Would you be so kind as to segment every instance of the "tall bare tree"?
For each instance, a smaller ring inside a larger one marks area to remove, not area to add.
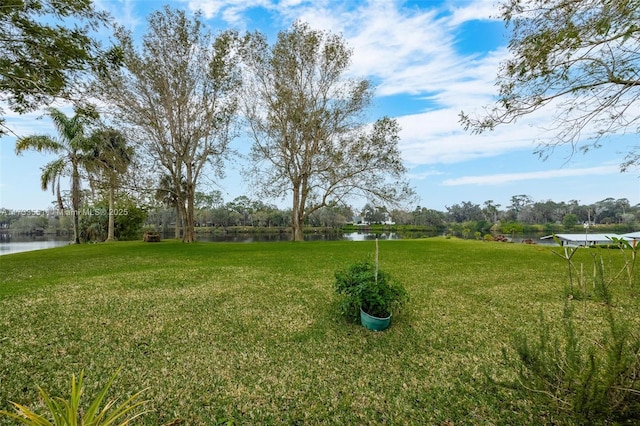
[[[358,194],[366,196],[372,203],[386,203],[395,201],[412,194],[403,177],[405,172],[398,147],[399,127],[395,119],[383,118],[372,124],[366,122],[365,113],[373,95],[373,90],[369,81],[345,78],[352,54],[340,36],[311,29],[307,24],[298,22],[288,30],[279,33],[277,42],[270,47],[264,35],[257,33],[247,35],[242,56],[248,72],[244,86],[243,109],[253,141],[252,156],[255,164],[250,174],[264,195],[272,197],[292,196],[292,240],[303,240],[303,223],[311,213],[331,203],[342,202],[350,195]]]
[[[115,107],[114,112],[121,121],[135,128],[134,134],[152,161],[159,165],[171,179],[177,206],[185,223],[183,242],[195,241],[194,198],[198,181],[204,173],[210,171],[217,176],[221,176],[231,134],[231,127],[236,109],[236,92],[239,82],[233,52],[236,36],[226,31],[213,38],[205,28],[199,14],[190,20],[184,12],[165,7],[149,16],[149,32],[143,37],[141,50],[137,49],[129,33],[119,32],[119,39],[124,49],[124,68],[118,72],[103,75],[101,86],[103,98]],[[184,181],[184,191],[180,190]]]
[[[598,146],[605,136],[614,134],[637,133],[640,127],[640,2],[636,0],[504,0],[501,7],[501,15],[511,30],[511,38],[508,47],[511,55],[499,68],[497,79],[499,89],[497,102],[481,115],[461,113],[461,121],[465,128],[480,132],[493,129],[497,126],[513,122],[543,108],[555,108],[555,122],[543,124],[553,130],[553,137],[541,141],[540,153],[546,155],[555,146],[568,144],[575,150],[585,151]],[[622,170],[639,162],[640,151],[632,150],[621,165]]]

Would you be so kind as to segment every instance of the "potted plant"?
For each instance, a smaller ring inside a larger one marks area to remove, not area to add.
[[[389,275],[382,271],[378,270],[377,262],[363,261],[351,265],[346,268],[335,273],[335,292],[342,296],[341,309],[343,314],[355,322],[359,319],[361,324],[369,329],[379,331],[386,329],[390,324],[392,313],[400,309],[408,297],[406,290],[401,285],[392,283]]]

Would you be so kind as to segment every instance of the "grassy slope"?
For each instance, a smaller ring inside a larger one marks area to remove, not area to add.
[[[36,383],[56,395],[66,394],[70,375],[84,369],[89,396],[120,366],[124,367],[112,391],[121,395],[144,388],[151,414],[145,417],[147,424],[161,424],[184,418],[185,424],[206,425],[229,418],[240,423],[413,424],[506,424],[553,422],[555,415],[511,390],[490,388],[483,373],[509,379],[513,373],[501,366],[501,351],[514,331],[532,332],[541,309],[549,319],[560,319],[566,275],[563,262],[541,246],[435,239],[380,242],[380,266],[405,285],[412,298],[409,306],[384,333],[374,333],[340,319],[332,289],[334,271],[374,253],[374,242],[260,243],[245,244],[201,243],[186,245],[169,240],[155,245],[136,242],[74,246],[0,257],[0,408],[8,408],[7,400],[36,405]],[[598,330],[597,304],[581,304],[578,313],[587,330]],[[636,309],[631,301],[617,306],[620,311]],[[588,252],[581,257],[589,263]]]

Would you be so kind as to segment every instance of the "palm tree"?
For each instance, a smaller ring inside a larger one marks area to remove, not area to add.
[[[127,170],[132,161],[133,153],[133,148],[129,146],[121,133],[114,129],[96,130],[91,136],[91,146],[93,150],[89,155],[92,161],[87,165],[90,170],[105,175],[107,179],[109,199],[109,216],[107,237],[107,241],[114,241],[115,209],[115,192],[118,186],[120,178]]]
[[[77,114],[70,118],[55,108],[49,108],[48,112],[58,132],[59,138],[56,139],[46,135],[40,135],[30,136],[18,139],[15,150],[18,155],[27,150],[32,150],[59,155],[59,157],[45,165],[42,169],[41,182],[42,189],[46,190],[50,187],[56,195],[59,208],[64,211],[60,187],[60,181],[63,176],[71,176],[71,197],[74,237],[74,243],[80,243],[79,234],[79,216],[81,190],[80,186],[81,182],[80,169],[84,167],[86,159],[84,155],[88,148],[88,141],[84,134],[84,128],[90,119],[87,115]]]

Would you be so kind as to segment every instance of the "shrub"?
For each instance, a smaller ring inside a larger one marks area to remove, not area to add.
[[[354,321],[358,321],[360,309],[375,317],[383,318],[388,316],[402,307],[408,298],[407,292],[401,285],[391,283],[389,275],[382,271],[377,270],[376,265],[371,262],[362,262],[353,264],[346,268],[335,273],[335,290],[337,294],[342,295],[341,310],[346,317]]]
[[[138,206],[131,200],[125,199],[118,203],[114,211],[114,232],[116,240],[136,240],[140,238],[142,226],[147,217],[146,211]],[[83,210],[89,213],[80,215],[80,228],[81,236],[84,241],[103,241],[107,238],[107,233],[109,217],[109,210],[107,205],[103,203],[92,206],[88,206]]]
[[[630,326],[630,322],[622,318],[616,318],[610,286],[626,272],[628,281],[633,285],[636,248],[627,242],[613,241],[620,245],[620,252],[626,258],[622,270],[610,270],[604,260],[601,249],[592,254],[593,265],[592,286],[587,286],[583,267],[577,268],[573,261],[574,254],[581,249],[564,247],[562,253],[551,251],[566,261],[570,286],[570,292],[565,302],[562,338],[554,338],[541,313],[537,337],[532,339],[520,333],[513,337],[513,344],[517,357],[513,360],[504,350],[504,356],[508,364],[517,370],[519,381],[512,385],[529,393],[533,399],[542,406],[554,406],[559,411],[569,411],[578,424],[621,422],[638,423],[640,418],[640,334]],[[578,331],[570,304],[578,298],[589,298],[600,303],[597,308],[607,326],[603,335],[594,341]],[[628,259],[624,249],[632,249],[632,259]],[[593,287],[588,293],[586,287]],[[573,287],[576,280],[578,288]]]
[[[530,339],[522,334],[514,336],[514,345],[517,355],[515,360],[504,353],[507,363],[517,370],[519,379],[515,386],[528,392],[532,398],[542,406],[556,407],[557,411],[569,411],[579,424],[591,424],[601,422],[640,422],[640,339],[637,333],[633,333],[626,322],[614,318],[610,307],[606,306],[608,322],[608,329],[599,341],[601,345],[595,345],[577,332],[571,309],[568,305],[565,309],[563,339],[553,338],[548,325],[540,315],[539,334],[536,339]]]

